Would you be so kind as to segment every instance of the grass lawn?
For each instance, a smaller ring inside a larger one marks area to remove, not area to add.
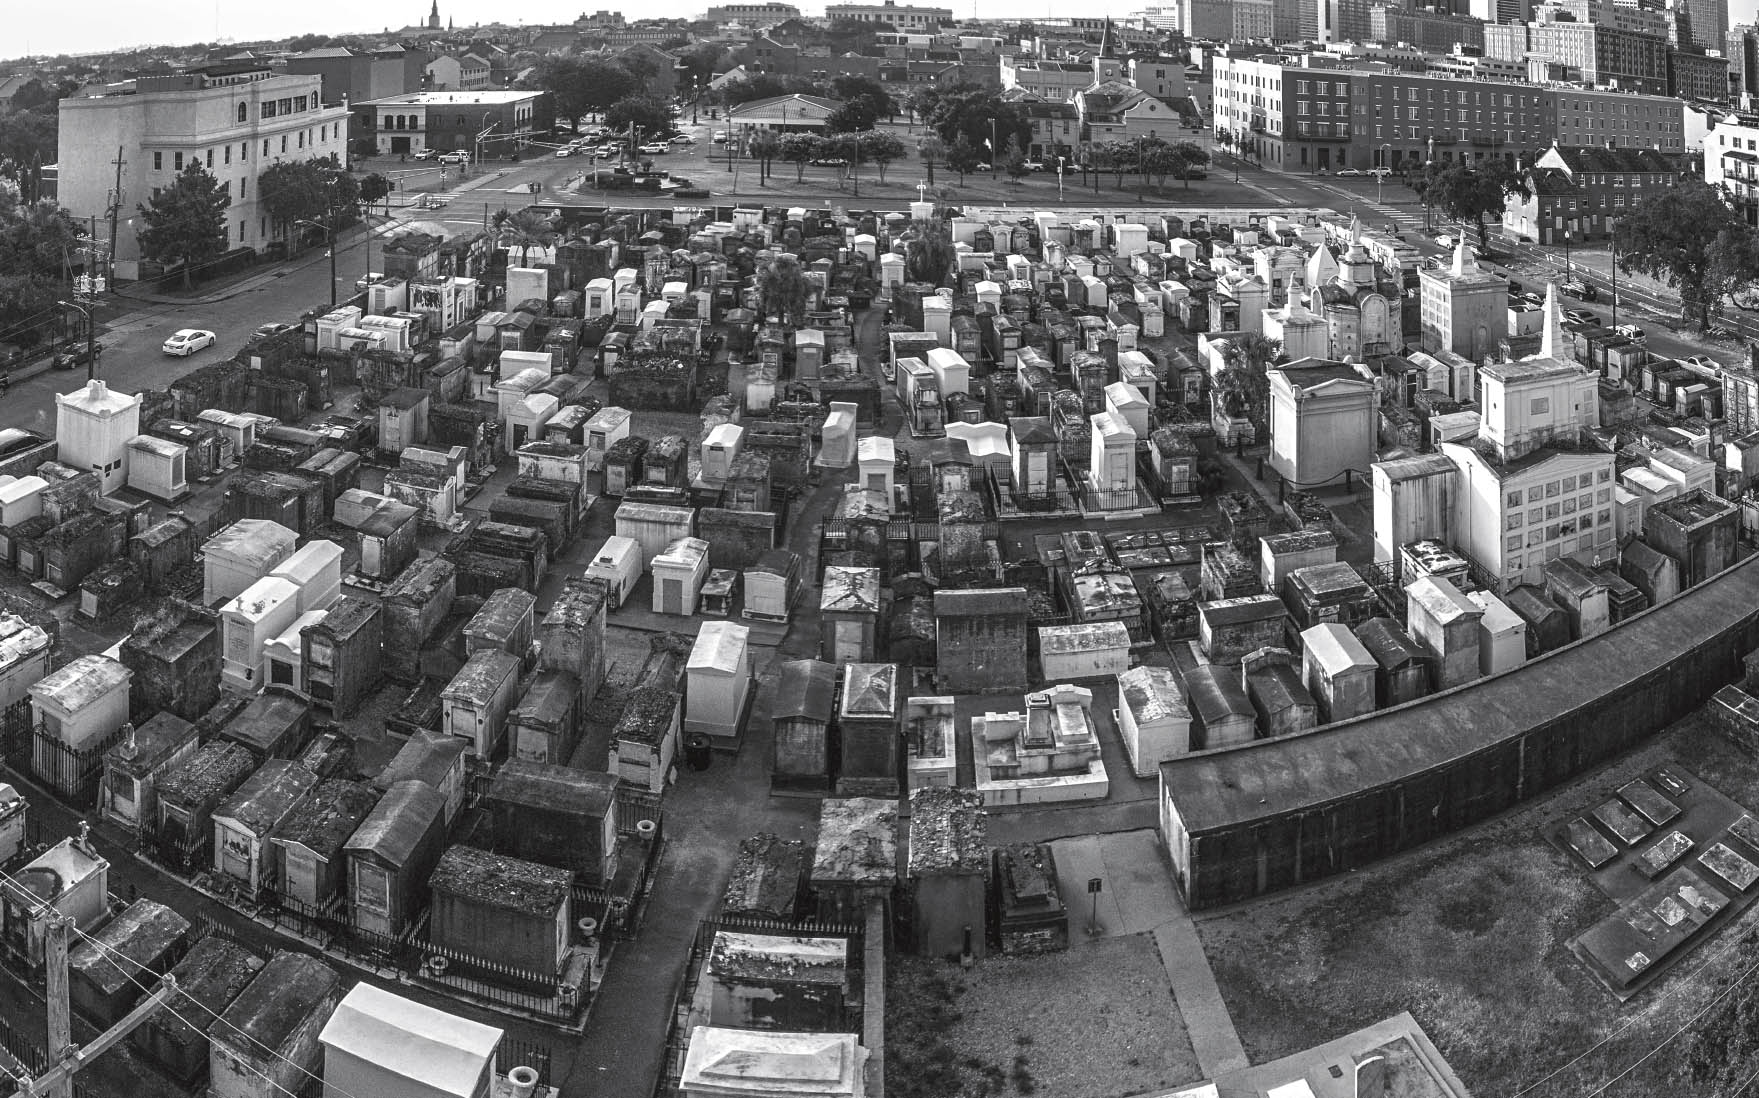
[[[1059,954],[1010,957],[995,955],[966,972],[941,962],[902,958],[888,964],[886,1087],[892,1098],[1041,1095],[1051,1098],[1109,1098],[1164,1089],[1202,1077],[1151,936],[1135,935],[1079,944]]]
[[[1411,1012],[1473,1093],[1510,1098],[1606,1037],[1608,1042],[1531,1093],[1536,1097],[1586,1094],[1648,1052],[1709,1002],[1725,978],[1744,966],[1739,949],[1714,955],[1759,923],[1759,909],[1711,937],[1650,989],[1621,1006],[1568,951],[1564,942],[1616,907],[1578,866],[1542,838],[1541,827],[1605,796],[1626,780],[1663,761],[1679,763],[1744,806],[1759,805],[1759,769],[1695,714],[1622,761],[1468,834],[1322,885],[1199,919],[1198,927],[1215,974],[1249,1056],[1256,1063],[1290,1054],[1407,1009]],[[1620,1082],[1613,1094],[1691,1093],[1683,1075],[1692,1037],[1689,1031]]]

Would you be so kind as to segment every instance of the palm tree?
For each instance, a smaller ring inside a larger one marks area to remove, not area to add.
[[[1266,438],[1266,426],[1263,419],[1268,397],[1267,367],[1277,361],[1282,352],[1281,341],[1254,333],[1245,333],[1228,340],[1224,353],[1224,366],[1216,378],[1215,387],[1222,400],[1223,410],[1232,417],[1245,416],[1253,422],[1257,438]]]
[[[754,132],[747,146],[749,155],[758,160],[760,165],[760,183],[767,179],[771,161],[779,154],[781,147],[781,138],[775,131],[765,129]]]
[[[767,262],[758,273],[757,282],[763,316],[778,318],[783,324],[797,325],[804,316],[809,292],[809,282],[799,260],[789,255],[778,255]]]
[[[927,182],[929,186],[934,186],[934,171],[937,161],[945,161],[947,149],[945,142],[937,135],[927,134],[917,142],[917,151],[920,158],[925,163],[927,171]]]
[[[511,213],[503,209],[495,215],[494,221],[497,232],[497,245],[507,248],[518,248],[520,252],[520,266],[526,266],[531,249],[547,249],[556,239],[558,235],[547,216],[529,209]]]

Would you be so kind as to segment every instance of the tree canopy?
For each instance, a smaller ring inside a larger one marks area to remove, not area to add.
[[[137,233],[141,251],[148,258],[170,266],[182,266],[185,288],[192,286],[194,269],[226,252],[229,238],[226,214],[231,198],[197,160],[192,159],[184,170],[148,204],[137,207],[146,225]]]
[[[1686,316],[1695,313],[1701,325],[1708,326],[1711,311],[1738,273],[1730,264],[1739,256],[1741,239],[1752,232],[1724,200],[1723,193],[1700,180],[1686,178],[1632,206],[1614,225],[1614,241],[1620,270],[1646,274],[1679,289]],[[1744,275],[1749,282],[1755,274]]]
[[[896,104],[884,87],[876,79],[856,74],[846,74],[835,77],[830,84],[830,96],[845,104],[861,103],[875,119],[892,117],[896,112]]]
[[[0,342],[28,345],[36,341],[37,323],[65,288],[63,276],[67,263],[78,260],[85,241],[81,225],[51,200],[22,201],[15,185],[0,178]]]
[[[1011,139],[1018,140],[1024,148],[1033,138],[1030,121],[1019,104],[1002,99],[999,94],[977,85],[961,84],[943,89],[922,89],[912,97],[912,107],[939,136],[950,144],[963,137],[975,150],[988,147],[993,137],[998,144],[990,153],[996,157]]]
[[[526,81],[529,87],[549,93],[558,119],[565,119],[577,133],[580,117],[590,112],[604,111],[623,98],[636,94],[641,85],[636,76],[623,64],[601,58],[550,54],[542,57]]]
[[[342,213],[354,214],[359,193],[359,185],[333,157],[327,159],[284,161],[272,165],[261,173],[257,185],[261,202],[277,236],[287,236],[295,221],[306,220],[332,225],[339,220],[352,220],[337,217]]]
[[[1526,176],[1500,161],[1492,161],[1482,167],[1458,166],[1440,172],[1426,182],[1423,192],[1426,202],[1440,209],[1446,217],[1462,222],[1473,222],[1477,228],[1480,247],[1488,253],[1491,240],[1484,227],[1487,217],[1500,221],[1505,211],[1507,198],[1514,196],[1531,197],[1531,189]]]
[[[605,115],[607,124],[614,130],[623,130],[628,127],[638,127],[643,135],[658,136],[671,130],[671,115],[668,105],[657,97],[641,95],[624,97],[611,104]]]

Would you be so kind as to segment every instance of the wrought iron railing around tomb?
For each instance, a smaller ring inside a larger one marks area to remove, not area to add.
[[[29,777],[52,794],[74,807],[87,808],[96,804],[102,777],[104,754],[122,740],[124,733],[120,728],[102,739],[78,748],[67,745],[60,736],[35,719],[28,697],[0,711],[0,753],[11,768]]]

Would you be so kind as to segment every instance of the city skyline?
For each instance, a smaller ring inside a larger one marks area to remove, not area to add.
[[[215,41],[246,42],[289,38],[305,34],[382,34],[388,24],[364,25],[358,4],[342,0],[311,0],[296,7],[212,4],[179,0],[173,4],[149,7],[115,0],[94,0],[81,6],[82,18],[70,21],[59,8],[26,6],[10,15],[6,58],[102,53],[154,46],[173,47]],[[519,7],[513,22],[546,25],[566,23],[600,8],[622,9],[603,3],[542,0]],[[441,4],[441,17],[460,28],[507,19],[508,7],[490,0],[460,0]],[[631,18],[696,16],[706,8],[708,0],[658,0],[626,15]],[[1022,10],[1001,0],[978,0],[950,5],[958,16],[1018,17]],[[382,17],[399,16],[388,29],[424,22],[429,8],[418,0],[381,8]],[[1101,3],[1082,6],[1081,15],[1121,15],[1145,5],[1138,3]],[[822,2],[797,4],[806,14],[822,14]],[[1042,12],[1034,14],[1053,18],[1053,5],[1046,3]]]

